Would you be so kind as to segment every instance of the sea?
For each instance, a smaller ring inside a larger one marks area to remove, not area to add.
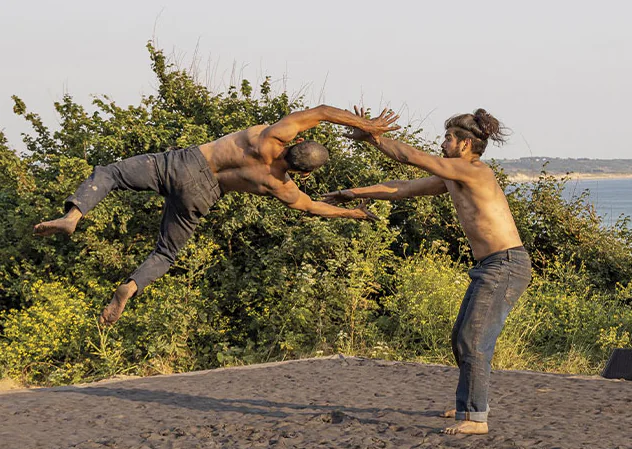
[[[587,190],[589,194],[586,201],[594,205],[598,215],[602,217],[602,221],[605,226],[613,226],[621,216],[632,216],[632,178],[604,178],[602,179],[571,179],[565,184],[564,197],[568,199],[579,196],[583,191]],[[627,225],[632,228],[632,222]]]

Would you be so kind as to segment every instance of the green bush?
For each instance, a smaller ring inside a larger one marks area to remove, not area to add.
[[[465,267],[455,264],[448,255],[440,251],[438,243],[436,252],[423,252],[402,261],[395,276],[394,294],[386,298],[384,303],[387,319],[382,320],[386,324],[387,338],[395,352],[407,358],[419,358],[426,361],[441,362],[451,361],[452,355],[450,338],[453,325],[459,310],[460,304],[470,280]]]
[[[48,383],[55,384],[76,382],[81,380],[87,373],[91,365],[86,359],[85,351],[91,328],[90,305],[84,293],[69,285],[67,280],[49,282],[37,281],[29,286],[25,286],[25,295],[32,306],[19,310],[14,309],[0,314],[3,325],[3,337],[0,341],[0,365],[5,373],[25,383]]]

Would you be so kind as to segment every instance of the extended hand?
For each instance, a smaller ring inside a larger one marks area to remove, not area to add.
[[[369,132],[374,138],[386,132],[393,131],[400,129],[400,125],[393,125],[393,123],[399,119],[399,115],[395,115],[394,111],[390,111],[385,108],[379,116],[375,118],[370,120],[371,124],[365,131]],[[357,107],[354,106],[356,113],[357,115]]]
[[[400,125],[394,125],[392,124],[400,118],[392,111],[385,109],[382,112],[378,117],[371,119],[366,119],[365,111],[363,107],[359,110],[357,106],[354,106],[355,114],[360,117],[368,121],[367,125],[361,128],[353,128],[353,132],[343,135],[354,140],[371,142],[375,143],[379,142],[379,138],[383,133],[400,129]]]
[[[365,216],[360,218],[361,219],[369,220],[374,222],[379,220],[379,216],[376,215],[369,211],[366,207],[367,202],[369,201],[368,199],[364,199],[355,209],[363,212]]]
[[[335,205],[345,203],[354,199],[356,195],[352,191],[344,189],[346,190],[338,190],[334,192],[324,193],[322,201],[326,203]]]

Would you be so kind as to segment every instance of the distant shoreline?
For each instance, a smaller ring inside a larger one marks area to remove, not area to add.
[[[615,173],[547,173],[548,176],[552,176],[558,179],[566,177],[572,180],[595,180],[618,179],[632,179],[632,173],[623,173],[621,174]],[[527,182],[538,181],[540,174],[531,175],[523,173],[508,174],[508,179],[512,182]]]

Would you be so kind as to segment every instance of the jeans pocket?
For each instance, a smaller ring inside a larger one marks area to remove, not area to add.
[[[516,304],[529,285],[531,278],[530,271],[528,274],[522,273],[513,273],[510,269],[509,271],[507,283],[507,290],[504,298],[507,303],[512,307]]]
[[[176,191],[181,192],[189,190],[191,185],[196,182],[195,174],[188,165],[184,165],[177,173],[173,183]]]
[[[193,215],[199,215],[203,216],[207,214],[210,208],[210,206],[199,183],[194,181],[179,189],[176,195],[177,203],[177,208],[181,214],[186,216]]]
[[[488,263],[482,266],[483,270],[481,277],[486,285],[490,287],[493,293],[498,287],[505,279],[505,273],[507,270],[506,263],[503,259],[499,259]]]

